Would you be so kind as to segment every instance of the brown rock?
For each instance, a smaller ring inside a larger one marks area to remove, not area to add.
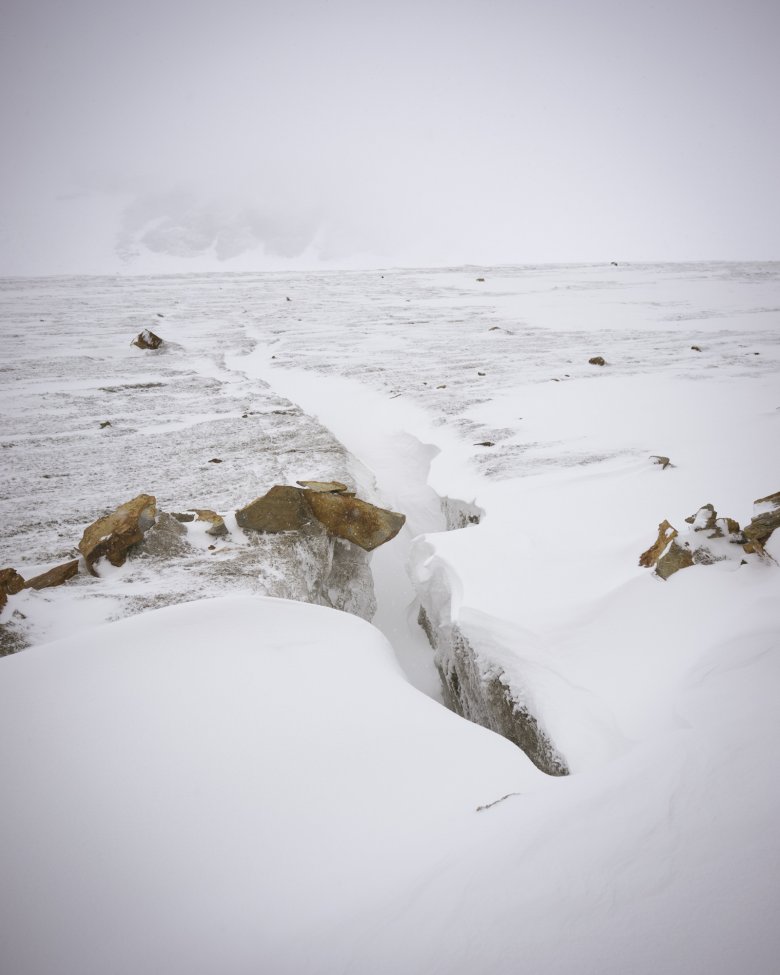
[[[193,509],[198,521],[205,521],[210,523],[210,527],[205,532],[212,537],[222,537],[229,533],[222,516],[210,509]]]
[[[24,587],[38,590],[46,588],[59,586],[73,578],[78,574],[80,560],[76,559],[71,561],[57,566],[41,574],[26,581]]]
[[[651,459],[655,461],[655,463],[661,466],[664,471],[668,467],[674,467],[669,458],[669,457],[662,455],[651,455]]]
[[[673,574],[683,568],[692,566],[694,563],[694,555],[689,548],[681,546],[674,540],[657,562],[655,571],[662,579],[666,580]],[[704,557],[700,561],[705,561]]]
[[[646,550],[639,558],[639,565],[648,568],[655,566],[658,560],[671,541],[677,537],[678,533],[668,521],[665,520],[659,524],[658,531],[658,537],[651,547]]]
[[[345,493],[349,490],[347,485],[337,481],[328,481],[300,480],[295,483],[308,490],[318,493]]]
[[[716,526],[717,512],[712,504],[708,503],[700,508],[696,513],[686,518],[685,521],[693,526],[693,531],[712,531]]]
[[[7,596],[16,594],[21,591],[25,586],[25,579],[14,569],[10,567],[0,570],[0,611],[4,608],[7,602]]]
[[[588,360],[590,364],[600,366],[606,365],[605,359],[601,356],[594,356]]]
[[[397,535],[406,520],[404,515],[374,506],[357,498],[336,494],[307,492],[307,500],[315,516],[326,528],[332,534],[349,541],[369,551],[388,541]]]
[[[108,558],[112,565],[119,566],[124,563],[128,549],[142,540],[145,532],[154,524],[156,509],[156,497],[143,494],[121,505],[111,513],[99,519],[85,530],[78,547],[85,559],[90,574],[97,575],[92,566],[98,559],[104,556]]]
[[[142,349],[156,350],[163,344],[163,340],[149,329],[143,329],[138,335],[131,344]]]
[[[754,502],[754,513],[757,507],[759,512],[754,514],[752,520],[743,530],[746,541],[745,551],[749,553],[753,552],[764,555],[764,547],[775,529],[780,527],[780,491],[766,497],[758,499]]]
[[[300,488],[288,486],[274,486],[262,497],[255,500],[243,508],[236,511],[236,519],[239,526],[244,529],[272,533],[300,530],[311,524],[313,519],[312,511],[307,503],[305,493],[309,493],[312,497],[318,496],[311,492],[305,492]]]

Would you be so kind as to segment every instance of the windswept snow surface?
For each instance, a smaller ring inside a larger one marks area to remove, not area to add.
[[[692,567],[663,582],[636,564],[665,517],[677,528],[705,502],[745,524],[757,499],[780,489],[780,266],[716,265],[503,268],[3,282],[3,562],[29,575],[65,558],[84,526],[107,508],[145,489],[169,509],[197,504],[228,512],[280,479],[347,477],[367,496],[409,514],[403,535],[373,555],[379,626],[393,643],[401,671],[375,627],[334,611],[256,596],[206,598],[232,590],[269,593],[268,575],[211,574],[207,559],[231,559],[230,550],[186,562],[139,560],[105,578],[12,597],[0,620],[40,645],[0,661],[2,739],[4,904],[0,924],[9,971],[42,975],[67,972],[482,973],[770,973],[776,968],[780,725],[780,568],[753,558]],[[486,671],[501,672],[519,700],[531,706],[575,773],[560,780],[542,775],[509,742],[455,717],[404,680],[434,696],[430,653],[416,631],[414,590],[468,638]],[[444,532],[444,500],[484,513],[479,525]],[[127,344],[145,326],[169,342],[166,353],[141,353]],[[187,598],[196,601],[108,624],[103,622]],[[767,550],[780,561],[780,539]]]

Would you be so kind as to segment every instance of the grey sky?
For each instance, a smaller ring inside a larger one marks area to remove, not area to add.
[[[780,60],[777,56],[780,6],[775,0],[592,0],[464,0],[379,3],[336,0],[148,2],[4,0],[0,62],[3,150],[0,160],[0,273],[41,273],[139,267],[150,256],[195,269],[201,260],[227,266],[251,252],[254,267],[283,266],[317,258],[346,266],[361,259],[381,263],[513,262],[721,258],[780,259],[780,194],[778,190]]]

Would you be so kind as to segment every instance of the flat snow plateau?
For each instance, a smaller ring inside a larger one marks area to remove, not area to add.
[[[0,659],[0,876],[0,968],[11,975],[190,975],[387,973],[764,975],[777,970],[780,787],[780,538],[769,541],[769,558],[692,566],[664,582],[636,563],[665,517],[677,528],[705,502],[745,525],[755,499],[780,490],[780,264],[695,264],[2,280],[1,563],[29,577],[71,557],[85,525],[140,492],[153,493],[165,512],[208,506],[224,514],[232,534],[216,543],[195,528],[175,552],[151,550],[58,588],[12,595],[0,617],[7,648],[28,648]],[[303,478],[348,480],[364,497],[407,514],[405,531],[371,556],[378,605],[374,625],[324,606],[303,558],[296,579],[285,578],[289,551],[244,537],[230,513],[270,487]],[[513,744],[441,707],[432,653],[416,624],[418,601],[468,638],[483,674],[495,673],[536,714],[573,773],[559,779],[542,774]],[[447,512],[482,513],[480,523],[446,532]],[[158,352],[128,344],[145,327],[166,340]]]

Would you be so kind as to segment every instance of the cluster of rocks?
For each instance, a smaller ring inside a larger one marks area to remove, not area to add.
[[[694,514],[684,520],[691,526],[683,536],[666,520],[659,523],[657,540],[640,556],[639,566],[654,568],[657,575],[665,580],[681,569],[698,564],[708,564],[736,557],[742,558],[743,553],[769,559],[765,547],[774,530],[780,526],[780,492],[755,500],[752,520],[743,528],[732,518],[720,517],[712,504],[705,504]]]
[[[343,483],[331,481],[299,481],[297,487],[278,485],[236,512],[236,523],[244,530],[263,533],[302,533],[314,526],[369,552],[396,536],[405,522],[405,515],[372,505],[358,498]],[[86,527],[78,546],[83,565],[90,574],[97,575],[95,564],[103,558],[116,567],[123,565],[133,547],[139,545],[153,526],[165,533],[176,535],[185,531],[182,523],[197,521],[208,522],[207,534],[216,539],[230,534],[224,518],[212,509],[194,509],[181,513],[158,512],[156,497],[142,493]],[[6,605],[8,597],[28,588],[40,589],[63,584],[78,575],[81,559],[75,559],[26,581],[13,567],[0,570],[0,610]]]

